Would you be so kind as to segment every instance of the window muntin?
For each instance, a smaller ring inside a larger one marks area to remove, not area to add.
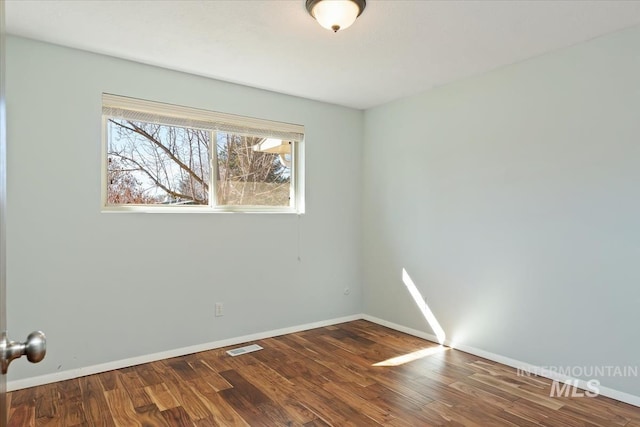
[[[232,211],[302,212],[298,157],[298,146],[303,142],[303,126],[268,121],[132,99],[104,94],[103,98],[104,162],[103,209],[108,210],[151,210],[166,211],[168,207],[196,210]]]

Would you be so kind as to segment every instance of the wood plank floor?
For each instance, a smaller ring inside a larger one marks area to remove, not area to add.
[[[514,369],[452,349],[445,349],[429,342],[364,321],[355,321],[338,325],[257,341],[265,350],[236,357],[227,356],[223,348],[9,393],[11,426],[294,426],[440,426],[615,426],[640,427],[640,408],[602,397],[565,398],[549,397],[551,381],[538,377],[518,377]]]

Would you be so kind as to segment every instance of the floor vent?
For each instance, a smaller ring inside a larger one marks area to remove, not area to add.
[[[262,347],[256,344],[246,346],[226,351],[226,353],[230,355],[231,356],[237,356],[248,353],[264,349]]]

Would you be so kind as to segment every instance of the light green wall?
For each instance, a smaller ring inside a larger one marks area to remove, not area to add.
[[[8,313],[12,337],[25,337],[34,327],[45,330],[49,339],[49,352],[42,364],[15,363],[9,375],[10,380],[80,368],[250,334],[361,313],[360,236],[360,173],[363,112],[222,82],[10,36],[7,49],[7,92],[9,145],[8,190]],[[306,129],[306,212],[303,216],[278,214],[100,214],[101,96],[103,92],[304,125]],[[214,318],[214,302],[225,303],[225,317]],[[352,288],[348,296],[343,293],[345,287]]]
[[[636,27],[369,110],[365,115],[363,223],[363,255],[366,313],[401,325],[431,332],[400,279],[404,267],[414,280],[451,341],[539,366],[637,366],[640,359],[639,321],[640,287],[640,28]],[[640,397],[639,378],[600,378],[602,385]]]

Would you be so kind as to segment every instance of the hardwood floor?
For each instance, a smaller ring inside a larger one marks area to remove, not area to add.
[[[602,397],[588,398],[549,397],[552,381],[538,377],[518,377],[514,369],[455,350],[442,348],[432,343],[364,321],[363,320],[257,341],[265,350],[234,357],[225,354],[228,347],[9,393],[11,426],[296,426],[428,426],[432,425],[507,426],[614,426],[640,427],[640,408]]]

